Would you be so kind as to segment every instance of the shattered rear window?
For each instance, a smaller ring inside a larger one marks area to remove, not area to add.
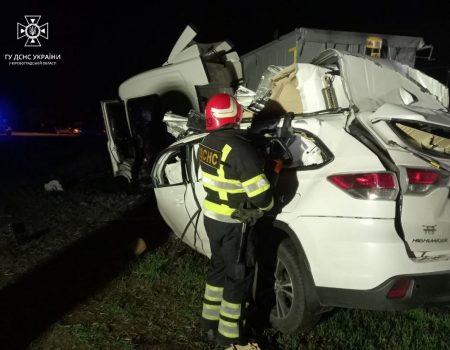
[[[423,123],[405,122],[392,122],[394,129],[401,138],[411,146],[421,151],[438,156],[450,157],[450,129],[445,127],[432,125]]]

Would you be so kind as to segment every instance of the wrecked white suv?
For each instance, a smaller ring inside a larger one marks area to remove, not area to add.
[[[275,218],[266,218],[257,229],[260,239],[260,258],[255,295],[267,305],[272,325],[283,332],[295,332],[310,325],[320,313],[332,307],[345,307],[367,309],[400,309],[424,305],[450,303],[450,116],[448,112],[448,90],[438,82],[414,69],[397,63],[330,50],[324,52],[310,64],[302,63],[283,69],[272,67],[263,78],[258,91],[254,92],[233,85],[239,78],[238,57],[235,53],[209,54],[190,38],[178,52],[182,65],[176,62],[133,78],[122,86],[126,133],[133,134],[127,107],[127,98],[142,98],[147,95],[165,95],[164,86],[172,83],[187,102],[189,109],[200,110],[206,98],[220,91],[233,91],[244,106],[254,111],[247,114],[242,126],[269,139],[270,151],[285,160],[276,188],[277,209]],[[209,257],[210,249],[203,223],[202,202],[205,195],[201,182],[202,176],[197,157],[197,148],[203,137],[200,115],[166,111],[165,121],[178,140],[162,151],[156,159],[151,174],[159,211],[174,233],[195,250]],[[115,144],[114,127],[107,131],[116,176],[125,173],[132,163]],[[182,71],[197,59],[205,80],[199,84],[192,80],[202,75]],[[105,121],[117,120],[108,111],[109,106],[104,104]],[[276,106],[271,113],[263,113],[270,106]]]

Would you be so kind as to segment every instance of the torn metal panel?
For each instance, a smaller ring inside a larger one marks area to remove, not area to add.
[[[184,30],[172,49],[167,61],[166,64],[172,64],[176,56],[186,48],[190,42],[194,39],[197,34],[196,30],[190,26],[188,25]]]
[[[240,105],[241,105],[245,108],[249,107],[249,106],[255,98],[256,94],[256,92],[247,88],[243,86],[239,86],[235,94],[235,96]]]
[[[438,98],[409,77],[408,74],[408,67],[392,61],[381,60],[377,60],[364,56],[356,56],[334,50],[324,52],[325,55],[335,55],[339,60],[339,64],[344,85],[353,104],[357,106],[360,111],[373,111],[386,103],[398,105],[405,105],[400,93],[403,88],[415,97],[416,101],[413,106],[436,110],[445,109],[445,106],[439,102]]]
[[[169,64],[174,64],[189,60],[194,59],[201,56],[201,52],[199,47],[196,45],[192,45],[187,47],[182,51],[180,52],[174,57],[172,59]]]
[[[167,132],[169,133],[177,139],[180,135],[184,135],[188,129],[187,125],[188,119],[188,118],[183,116],[177,115],[169,111],[169,112],[165,113],[163,118],[163,122],[167,125]]]
[[[436,97],[441,104],[447,108],[449,107],[449,91],[447,87],[435,79],[430,77],[416,69],[409,67],[407,67],[407,73],[409,77],[428,90],[432,94]]]
[[[369,118],[372,123],[375,123],[380,120],[386,120],[409,121],[422,122],[444,127],[448,127],[450,124],[450,115],[444,111],[427,109],[414,106],[407,106],[395,105],[386,103],[371,114]]]
[[[199,56],[198,58],[171,66],[167,70],[166,66],[144,72],[132,77],[124,82],[119,87],[119,95],[121,99],[125,101],[129,99],[154,94],[162,95],[169,92],[176,91],[184,94],[189,100],[194,108],[198,108],[198,101],[195,89],[195,85],[204,85],[209,83],[208,77]]]
[[[195,42],[196,31],[188,25],[181,35],[171,52],[167,61],[161,67],[143,72],[130,78],[121,84],[119,88],[119,96],[123,100],[154,94],[161,96],[165,94],[178,94],[189,100],[191,108],[198,110],[202,108],[197,95],[195,87],[211,84],[221,84],[230,88],[242,81],[242,70],[239,55],[232,49],[232,45],[226,41],[207,44],[203,44]],[[182,112],[188,113],[188,109]]]

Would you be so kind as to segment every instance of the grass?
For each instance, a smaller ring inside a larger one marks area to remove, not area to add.
[[[146,254],[131,264],[128,273],[112,281],[109,286],[67,315],[31,345],[32,349],[215,349],[202,338],[198,323],[208,260],[172,238],[162,246]],[[295,350],[302,349],[450,349],[450,312],[445,310],[435,310],[419,309],[403,312],[383,312],[337,309],[324,316],[319,324],[310,333],[291,336],[281,334],[272,329],[265,330],[269,349]]]
[[[153,254],[146,255],[142,261],[134,266],[131,271],[133,276],[140,280],[150,282],[154,282],[160,279],[164,272],[167,268],[168,258],[160,251],[158,251]]]
[[[419,309],[401,312],[382,312],[340,309],[333,312],[325,317],[318,326],[307,335],[291,336],[278,335],[277,339],[281,349],[296,349],[300,347],[308,349],[322,348],[327,349],[450,349],[450,314],[437,314],[429,310]]]

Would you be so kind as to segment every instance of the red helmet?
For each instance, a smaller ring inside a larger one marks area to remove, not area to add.
[[[210,98],[206,105],[205,111],[206,123],[206,127],[208,131],[214,130],[228,124],[234,124],[238,125],[240,123],[242,116],[242,107],[236,100],[232,95],[224,93],[214,95]]]

